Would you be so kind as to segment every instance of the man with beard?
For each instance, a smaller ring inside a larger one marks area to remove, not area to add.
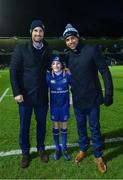
[[[17,45],[12,56],[10,66],[10,79],[15,100],[19,106],[20,126],[19,139],[19,143],[22,153],[21,168],[25,168],[29,166],[30,158],[29,154],[30,148],[30,142],[29,137],[31,118],[34,109],[35,118],[37,123],[36,131],[37,145],[37,150],[42,161],[44,162],[48,162],[49,158],[45,150],[45,143],[44,145],[46,130],[46,119],[48,104],[48,93],[46,79],[46,72],[49,65],[50,58],[51,52],[46,41],[44,39],[44,34],[45,28],[43,22],[40,20],[34,20],[31,24],[30,29],[31,37],[30,41],[24,44]]]

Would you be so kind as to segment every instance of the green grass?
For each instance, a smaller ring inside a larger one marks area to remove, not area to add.
[[[91,145],[88,151],[88,156],[78,165],[74,164],[74,159],[79,149],[78,147],[74,148],[69,148],[69,151],[72,157],[71,161],[67,162],[62,158],[58,161],[53,161],[53,150],[49,150],[50,160],[47,164],[42,163],[36,153],[31,153],[31,162],[29,168],[25,169],[20,168],[21,155],[16,155],[4,157],[0,157],[0,178],[3,179],[65,179],[123,179],[123,173],[122,169],[123,165],[123,142],[114,142],[112,143],[105,144],[104,159],[107,165],[107,173],[103,175],[100,175],[95,164],[94,159],[92,148]],[[123,137],[123,82],[123,67],[119,66],[115,67],[114,66],[110,68],[113,77],[114,89],[114,104],[110,107],[101,106],[101,117],[100,121],[101,125],[101,130],[104,138],[119,137]],[[19,149],[18,142],[19,121],[18,112],[18,108],[12,96],[5,96],[0,105],[0,151],[7,151],[17,149]],[[68,136],[68,142],[73,143],[78,140],[76,124],[73,109],[71,106],[71,118],[69,119],[68,126],[69,131]],[[6,88],[10,88],[7,94],[8,95],[12,94],[10,86],[9,78],[9,74],[8,70],[3,70],[5,71],[0,71],[0,96],[2,95]],[[46,145],[50,145],[54,144],[52,136],[52,125],[48,112],[47,120],[47,124]],[[36,147],[36,141],[35,130],[36,125],[34,115],[31,122],[30,139],[32,147]],[[88,132],[90,137],[90,131],[88,127]]]

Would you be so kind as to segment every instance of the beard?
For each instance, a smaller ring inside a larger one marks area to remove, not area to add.
[[[37,36],[36,36],[32,39],[33,41],[33,42],[37,43],[41,43],[42,42],[44,37],[42,36],[38,36],[38,39]]]

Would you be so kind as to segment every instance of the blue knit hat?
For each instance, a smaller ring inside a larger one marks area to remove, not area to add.
[[[30,34],[32,32],[34,28],[39,27],[41,27],[44,31],[45,29],[45,27],[42,21],[40,20],[36,20],[32,21],[32,22],[30,26]]]
[[[67,24],[65,28],[65,31],[63,33],[63,37],[65,40],[68,36],[72,36],[73,35],[77,37],[78,38],[79,38],[79,34],[77,30],[77,29],[74,28],[71,24]]]
[[[54,60],[55,61],[62,63],[61,64],[63,68],[63,62],[61,60],[60,56],[56,55],[53,55],[52,59],[51,60],[51,67]]]

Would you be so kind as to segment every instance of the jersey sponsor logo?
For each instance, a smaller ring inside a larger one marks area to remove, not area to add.
[[[67,93],[69,91],[67,90],[61,90],[53,91],[52,89],[51,93],[53,94],[57,94],[61,93],[62,94],[63,93]]]
[[[62,79],[61,83],[67,83],[67,79],[65,78],[63,79]],[[51,85],[52,84],[56,84],[56,82],[53,78],[52,80],[50,80]]]
[[[55,84],[57,82],[54,80],[49,81],[52,83],[50,84]]]

